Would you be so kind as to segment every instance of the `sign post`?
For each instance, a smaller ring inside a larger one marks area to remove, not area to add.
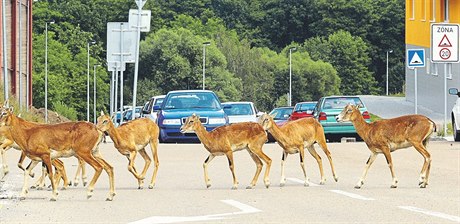
[[[459,24],[439,23],[431,25],[431,57],[432,62],[437,63],[444,63],[444,88],[443,92],[444,98],[444,133],[447,133],[447,63],[459,63]]]
[[[415,114],[419,113],[417,109],[418,105],[417,98],[418,94],[417,87],[417,67],[425,67],[425,50],[423,49],[408,49],[407,52],[407,64],[409,68],[414,69],[414,100]]]

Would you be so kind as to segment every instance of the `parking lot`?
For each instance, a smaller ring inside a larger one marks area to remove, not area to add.
[[[303,187],[303,176],[299,163],[298,154],[287,157],[286,171],[287,181],[286,186],[279,188],[280,176],[281,149],[276,143],[264,145],[264,150],[273,160],[270,176],[271,184],[269,189],[265,188],[260,177],[255,189],[245,190],[255,172],[255,166],[247,152],[243,151],[234,153],[236,174],[239,181],[239,189],[231,190],[232,180],[227,161],[224,157],[216,157],[208,167],[212,185],[209,189],[205,187],[202,164],[208,154],[201,144],[160,144],[159,151],[160,165],[155,189],[147,189],[153,167],[149,169],[144,189],[138,190],[136,180],[127,169],[127,159],[116,151],[110,140],[107,144],[101,143],[101,150],[104,157],[114,166],[116,194],[113,202],[105,201],[108,191],[108,179],[105,171],[99,178],[92,198],[86,200],[86,189],[82,186],[71,186],[66,190],[61,190],[56,202],[49,201],[52,191],[31,189],[25,201],[19,201],[18,197],[23,181],[23,174],[15,165],[20,152],[11,150],[7,153],[11,172],[1,181],[0,198],[0,223],[177,223],[181,222],[214,223],[398,223],[460,223],[460,144],[447,141],[432,141],[428,147],[433,159],[429,186],[425,189],[419,189],[418,184],[419,173],[423,163],[421,155],[412,148],[399,150],[392,154],[396,174],[399,180],[398,188],[390,190],[391,176],[383,156],[379,156],[369,171],[368,176],[362,189],[353,189],[362,172],[369,155],[369,151],[364,143],[329,143],[328,146],[332,154],[339,180],[336,184],[333,180],[328,162],[323,152],[319,150],[327,180],[325,185],[319,185],[319,171],[315,160],[307,153],[306,158],[307,173],[311,183],[309,187]],[[69,176],[73,179],[78,161],[74,158],[63,159]],[[136,158],[137,166],[140,170],[143,164],[142,158]],[[93,169],[88,167],[88,177],[92,177]],[[33,184],[37,178],[28,182]],[[40,169],[33,170],[38,174]]]

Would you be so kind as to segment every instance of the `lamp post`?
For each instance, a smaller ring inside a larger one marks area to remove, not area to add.
[[[97,122],[96,111],[96,68],[101,65],[98,64],[93,66],[94,68],[94,94],[93,92],[94,98],[93,102],[94,106],[94,124],[98,123]]]
[[[389,58],[388,60],[389,56],[389,53],[393,53],[393,50],[388,50],[390,51],[386,51],[386,94],[388,97],[389,93],[389,71],[388,64]]]
[[[205,47],[210,45],[210,42],[203,42],[203,87],[202,87],[204,91],[205,89],[205,65],[206,51],[205,49],[207,48]]]
[[[48,95],[48,23],[50,24],[54,24],[55,22],[53,19],[52,21],[46,22],[45,25],[45,123],[48,123],[48,105],[47,101]]]
[[[89,101],[90,95],[89,91],[90,88],[89,84],[90,76],[89,78],[90,68],[90,52],[89,54],[90,49],[90,45],[92,45],[96,43],[96,41],[92,40],[87,42],[87,120],[89,123]]]
[[[292,59],[291,54],[292,56],[292,51],[295,51],[296,49],[296,47],[291,47],[289,50],[289,97],[288,102],[289,106],[292,106]]]

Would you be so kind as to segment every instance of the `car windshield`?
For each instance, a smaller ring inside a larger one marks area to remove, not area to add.
[[[228,115],[254,115],[254,111],[252,111],[252,109],[251,105],[246,103],[247,104],[227,104],[232,106],[229,108],[224,108],[225,113]]]
[[[154,106],[160,106],[164,100],[164,98],[157,98],[154,104]]]
[[[222,109],[219,102],[214,94],[209,92],[194,92],[192,93],[172,93],[164,104],[164,109],[188,109],[197,108],[218,109]]]
[[[294,108],[277,108],[273,110],[272,110],[269,115],[271,115],[274,119],[275,120],[286,120],[288,119],[290,114],[292,113],[293,109]]]
[[[347,104],[358,105],[363,105],[363,104],[359,98],[355,97],[342,97],[338,98],[326,98],[324,102],[323,107],[325,109],[343,109]]]
[[[296,104],[294,111],[299,112],[309,111],[313,111],[316,105],[316,103],[300,103]]]

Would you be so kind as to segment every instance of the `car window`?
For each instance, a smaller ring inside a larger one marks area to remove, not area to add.
[[[274,119],[275,120],[287,120],[289,116],[292,112],[293,109],[291,108],[276,108],[270,112],[270,114]]]
[[[355,97],[349,98],[351,97],[343,97],[339,98],[328,98],[324,100],[323,109],[342,109],[348,104],[357,105],[361,104],[362,106],[362,103],[360,99]]]
[[[298,111],[301,112],[306,111],[308,110],[313,111],[316,105],[316,103],[298,103],[300,104],[296,104],[294,111]]]
[[[157,98],[154,104],[154,106],[160,106],[162,103],[164,99],[165,98]]]
[[[183,109],[200,108],[217,109],[221,109],[220,104],[215,95],[211,93],[202,92],[198,93],[172,93],[168,98],[164,104],[164,109]]]
[[[254,113],[252,110],[251,105],[249,104],[231,104],[231,108],[224,108],[225,113],[228,115],[253,115]]]

